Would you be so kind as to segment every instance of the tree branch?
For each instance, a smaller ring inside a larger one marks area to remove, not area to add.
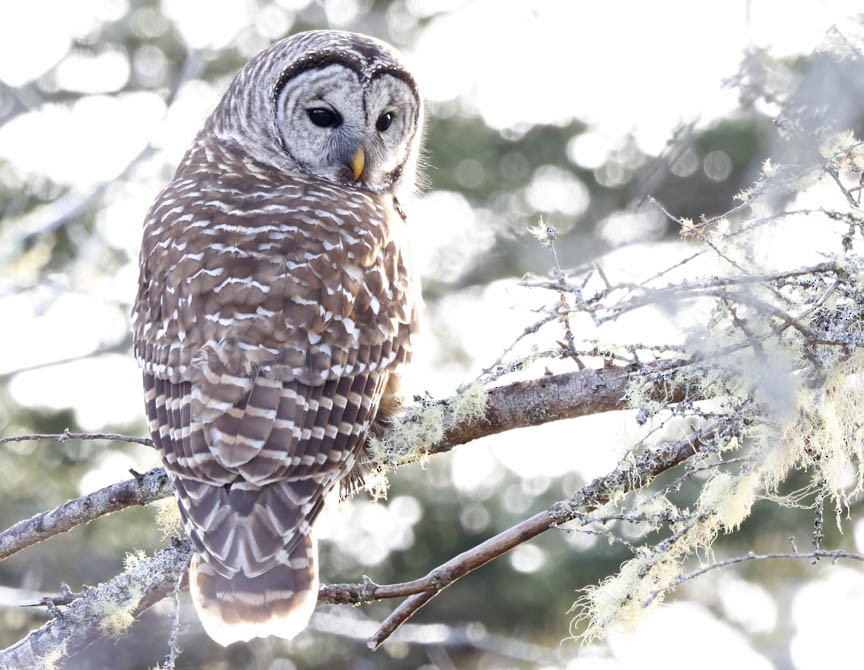
[[[838,549],[829,550],[818,549],[804,553],[778,552],[763,554],[757,554],[751,551],[746,554],[725,559],[703,566],[698,569],[686,574],[680,575],[672,582],[669,588],[673,588],[683,583],[697,578],[708,572],[741,563],[760,560],[797,559],[797,560],[810,559],[814,565],[822,558],[831,559],[832,565],[842,559],[864,562],[864,554],[856,553]],[[642,606],[648,607],[662,591],[653,591]]]
[[[452,559],[420,579],[403,584],[378,586],[374,584],[322,586],[319,597],[322,602],[341,603],[360,603],[385,598],[408,597],[388,618],[368,643],[375,648],[421,607],[452,582],[535,536],[605,502],[613,485],[620,490],[636,482],[647,483],[651,467],[661,472],[697,450],[699,435],[698,430],[686,444],[686,456],[683,447],[671,447],[655,452],[634,471],[620,469],[586,487],[580,494],[561,502]],[[453,422],[452,415],[445,418],[446,430],[444,440],[431,448],[432,453],[441,453],[465,442],[515,428],[625,408],[627,387],[633,375],[645,376],[647,368],[607,368],[599,370],[585,370],[506,385],[490,390],[483,419]],[[163,468],[155,468],[149,472],[70,501],[53,510],[20,522],[0,534],[0,560],[28,546],[114,511],[134,505],[143,505],[171,494],[172,486]],[[189,555],[188,543],[184,542],[157,553],[168,572],[142,583],[150,605],[168,595],[175,587],[174,577],[184,571]],[[45,632],[43,626],[28,652],[31,661],[45,656],[51,647],[70,655],[98,638],[65,629],[63,633]],[[145,439],[103,433],[67,433],[5,437],[3,443],[32,439],[118,439],[146,443]],[[684,399],[689,390],[666,380],[661,376],[655,387],[656,396],[670,403]],[[0,654],[0,667],[31,667],[15,661],[12,665],[4,666],[5,659],[22,659],[24,640]],[[91,601],[90,589],[70,604],[77,611]],[[676,453],[680,460],[662,460],[661,456],[668,451]],[[128,570],[107,584],[127,579],[132,572]],[[53,632],[61,625],[55,621],[47,624]]]
[[[482,418],[450,425],[446,430],[444,439],[429,449],[429,453],[441,453],[473,440],[513,429],[626,408],[626,392],[637,371],[633,368],[606,368],[598,370],[587,369],[517,382],[489,390],[486,410]],[[656,395],[670,402],[678,402],[685,397],[686,389],[680,386],[672,388],[658,385]],[[638,372],[644,376],[645,368]]]
[[[114,433],[74,433],[66,429],[63,433],[41,434],[29,434],[0,438],[0,446],[5,444],[26,441],[49,440],[55,440],[61,443],[69,439],[86,440],[102,440],[123,441],[153,447],[152,439],[146,437],[130,436]]]
[[[444,417],[447,427],[443,441],[430,447],[427,453],[442,453],[472,440],[512,429],[625,408],[627,387],[636,369],[606,368],[599,370],[583,370],[571,373],[547,376],[534,380],[518,382],[490,390],[484,416],[479,419],[453,422],[452,415]],[[173,488],[163,468],[155,468],[149,472],[104,488],[92,494],[68,501],[56,509],[42,513],[16,524],[0,534],[0,561],[22,549],[105,515],[131,506],[144,505],[172,494]],[[63,433],[14,436],[0,439],[0,444],[29,440],[55,439],[61,442],[67,439],[110,439],[152,445],[150,439],[103,433],[72,433],[67,430]],[[684,399],[688,391],[685,387],[658,382],[655,390],[656,396],[671,403]]]
[[[18,522],[0,534],[0,561],[27,547],[86,523],[112,512],[132,506],[142,506],[159,499],[171,495],[173,488],[163,468],[155,468],[146,473],[137,475],[132,479],[108,486],[86,496],[70,500],[53,510],[37,514],[28,519]]]
[[[57,616],[19,642],[0,652],[0,670],[24,670],[50,667],[107,635],[118,636],[144,612],[171,592],[186,571],[192,551],[188,540],[178,540],[148,559],[144,558],[114,578],[86,591],[69,605],[56,611]]]
[[[599,477],[569,497],[555,504],[440,565],[420,579],[394,585],[377,585],[367,582],[359,585],[345,584],[322,586],[319,591],[319,602],[359,604],[386,598],[409,596],[385,620],[368,641],[368,647],[375,649],[416,612],[445,588],[460,578],[523,543],[550,529],[577,518],[605,504],[613,497],[647,485],[658,475],[676,466],[698,452],[720,434],[731,430],[725,421],[719,419],[693,431],[686,437],[645,452],[632,464],[623,464],[605,476]]]

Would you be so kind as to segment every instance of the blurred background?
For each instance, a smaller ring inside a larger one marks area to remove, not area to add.
[[[428,103],[427,187],[410,209],[427,303],[424,338],[408,382],[408,394],[448,395],[496,361],[551,296],[519,286],[521,276],[550,274],[556,261],[526,230],[541,221],[557,230],[556,258],[565,269],[598,260],[617,278],[657,271],[689,249],[649,195],[676,215],[697,218],[722,213],[757,175],[763,160],[790,152],[780,137],[787,119],[860,130],[864,121],[860,2],[785,3],[773,0],[609,2],[454,0],[75,0],[9,0],[0,8],[0,434],[105,430],[144,435],[140,375],[130,353],[129,311],[135,290],[143,216],[232,77],[251,56],[288,33],[329,26],[369,33],[397,45],[413,68]],[[637,664],[689,668],[698,654],[700,667],[825,667],[852,657],[864,594],[864,577],[852,568],[770,564],[713,573],[679,591],[675,602],[651,614],[639,630],[582,648],[567,639],[575,591],[615,571],[628,553],[596,535],[551,532],[459,581],[423,609],[395,640],[372,655],[364,645],[371,621],[380,621],[396,602],[361,608],[320,607],[311,628],[289,646],[273,639],[221,650],[204,635],[187,600],[183,605],[179,668],[358,668],[626,668]],[[498,435],[396,472],[386,502],[372,503],[364,494],[328,510],[320,525],[324,582],[358,582],[364,574],[381,584],[411,579],[568,494],[613,467],[638,426],[623,412]],[[18,606],[69,584],[73,591],[116,575],[127,551],[159,549],[166,541],[150,509],[129,509],[29,549],[0,564],[0,647],[13,643],[46,619],[44,611]],[[116,442],[21,442],[0,447],[0,522],[4,526],[157,464],[152,451]],[[68,668],[151,669],[167,650],[171,606],[158,605],[122,639],[101,642],[69,662]],[[808,524],[806,515],[759,510],[723,551],[786,550],[786,537]],[[637,326],[640,341],[679,341],[687,322],[658,314]],[[864,542],[864,528],[849,526],[844,540],[851,549]],[[555,347],[537,338],[523,346]]]

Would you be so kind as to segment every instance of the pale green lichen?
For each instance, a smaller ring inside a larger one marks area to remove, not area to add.
[[[573,633],[586,643],[613,630],[632,628],[647,609],[659,604],[676,583],[686,559],[695,555],[711,556],[711,547],[719,532],[734,533],[749,516],[757,499],[767,499],[790,506],[799,506],[823,484],[839,508],[848,505],[851,498],[864,488],[864,428],[860,417],[864,415],[864,352],[856,350],[844,359],[829,359],[833,364],[816,390],[785,379],[789,394],[779,403],[775,384],[770,383],[771,370],[747,370],[747,356],[742,353],[738,363],[717,374],[714,384],[728,394],[760,398],[761,408],[778,422],[761,423],[742,434],[747,438],[746,466],[736,470],[718,470],[703,483],[695,508],[695,519],[668,524],[673,536],[652,546],[641,547],[637,556],[623,565],[620,571],[597,585],[586,588],[574,606],[577,614],[572,623]],[[643,496],[634,496],[632,508],[653,529],[663,525],[655,522],[674,513],[675,508],[661,496]],[[799,491],[780,496],[776,490],[794,468],[809,468],[813,482]],[[715,453],[743,448],[738,436],[718,438]],[[630,398],[636,401],[646,393],[637,386]],[[795,360],[794,352],[786,352],[789,365]],[[628,486],[641,485],[632,475]]]
[[[544,223],[542,216],[540,216],[537,224],[528,227],[526,231],[544,246],[548,246],[556,239],[556,232],[554,227],[548,226]]]
[[[680,232],[681,236],[685,237],[691,235],[696,229],[693,220],[690,218],[682,217],[677,220],[680,226]]]
[[[703,487],[697,505],[700,511],[706,514],[713,514],[718,525],[727,532],[731,532],[739,528],[742,522],[748,517],[755,502],[759,488],[760,478],[758,474],[751,472],[743,475],[735,476],[725,472],[721,472],[712,477]]]
[[[659,606],[680,575],[683,560],[696,551],[709,548],[716,534],[716,524],[704,518],[683,528],[673,536],[653,547],[642,548],[639,555],[623,564],[618,573],[606,579],[598,585],[586,587],[570,611],[576,614],[571,621],[571,634],[585,644],[605,636],[611,631],[627,631],[633,629],[647,610]]]
[[[183,536],[183,520],[175,496],[170,497],[161,499],[150,504],[155,512],[155,521],[162,534],[163,539],[172,536]]]
[[[96,623],[99,630],[116,639],[120,638],[124,633],[135,621],[135,614],[145,593],[134,585],[129,585],[120,598],[115,597],[94,601],[93,612],[97,619]]]
[[[678,575],[678,567],[671,557],[657,554],[637,557],[623,564],[618,573],[609,577],[598,585],[585,588],[580,598],[570,610],[577,613],[571,621],[571,633],[585,644],[606,636],[611,631],[632,631],[647,609],[662,603],[664,593]]]
[[[448,427],[464,421],[476,419],[483,416],[487,398],[485,389],[478,383],[468,387],[451,399],[442,403],[432,403],[411,409],[405,419],[396,423],[381,442],[385,447],[385,452],[395,465],[425,459],[429,449],[442,441]],[[381,447],[376,447],[380,454]]]
[[[34,659],[37,667],[41,670],[58,670],[63,667],[63,662],[67,656],[67,642],[62,642],[43,656],[38,657]]]
[[[129,594],[129,599],[124,603],[110,603],[110,607],[106,607],[102,612],[98,624],[99,629],[115,639],[119,639],[130,626],[134,623],[135,618],[134,614],[143,595],[144,594],[134,589],[130,589]]]
[[[734,195],[734,199],[742,202],[746,202],[752,198],[754,194],[754,188],[744,188]]]
[[[857,141],[852,130],[844,130],[825,137],[821,143],[819,149],[821,155],[825,158],[835,158],[839,156],[851,156],[855,154]]]
[[[444,402],[434,402],[422,404],[409,408],[404,416],[394,422],[382,436],[370,436],[366,444],[371,472],[367,478],[367,485],[373,498],[385,500],[388,487],[387,472],[404,464],[419,461],[424,463],[430,449],[442,441],[448,427],[467,421],[478,420],[484,416],[488,393],[481,383],[477,382],[464,388],[454,397]]]
[[[845,360],[835,365],[821,389],[800,395],[799,419],[786,435],[788,443],[794,448],[797,459],[803,466],[813,468],[825,485],[838,508],[847,508],[851,497],[861,492],[864,487],[864,429],[861,418],[864,414],[864,351],[857,349]]]
[[[761,166],[762,174],[767,177],[771,177],[777,173],[778,166],[769,158],[768,158],[763,161]]]
[[[381,438],[373,437],[367,442],[367,447],[375,462],[386,469],[422,459],[430,446],[440,442],[444,435],[445,406],[440,403],[431,403],[427,405],[411,408],[407,415],[393,424]]]
[[[135,614],[144,595],[144,591],[131,580],[129,584],[119,589],[110,589],[105,584],[90,592],[93,599],[90,615],[94,617],[97,629],[117,640],[135,621]],[[126,555],[124,559],[124,569],[128,572],[133,572],[141,569],[142,563],[148,559],[144,550],[139,549]]]
[[[573,634],[587,642],[617,628],[630,629],[648,608],[655,606],[677,585],[687,559],[709,560],[717,535],[738,531],[760,499],[791,507],[820,507],[823,497],[832,501],[839,516],[864,489],[864,369],[859,263],[849,244],[837,244],[836,279],[845,289],[834,292],[824,278],[803,273],[800,281],[770,283],[756,278],[771,271],[754,264],[753,241],[757,236],[770,237],[783,231],[785,216],[771,217],[769,179],[782,176],[778,167],[767,161],[763,166],[764,179],[740,196],[751,205],[752,226],[737,219],[699,228],[699,235],[720,251],[734,278],[720,293],[705,324],[693,330],[685,346],[695,361],[663,377],[636,375],[627,392],[628,405],[644,428],[637,445],[619,464],[621,489],[612,491],[601,512],[622,512],[626,489],[646,485],[637,475],[637,456],[663,443],[674,443],[679,427],[682,437],[720,416],[730,418],[728,431],[714,436],[680,480],[701,487],[690,509],[674,507],[657,491],[631,495],[623,519],[638,519],[643,528],[634,558],[623,565],[618,574],[584,590],[574,606]],[[844,171],[864,168],[864,149],[847,133],[825,138],[821,151]],[[823,169],[796,176],[789,189],[804,189],[826,177]],[[777,492],[793,471],[805,472],[810,479],[796,491]],[[672,388],[712,401],[673,402]],[[682,295],[693,295],[700,279],[682,284]],[[647,533],[666,531],[667,537],[652,542]],[[836,342],[828,345],[814,338],[810,331]],[[702,279],[705,288],[713,290],[714,276]],[[727,463],[722,454],[737,451]],[[850,213],[850,231],[858,218]]]
[[[470,421],[482,419],[485,415],[486,406],[488,401],[488,392],[481,383],[476,382],[461,390],[454,399],[450,402],[450,409],[452,417],[452,423],[457,424],[466,421]]]
[[[146,552],[142,549],[137,549],[126,554],[123,561],[124,569],[128,571],[132,570],[138,566],[141,562],[147,558]]]

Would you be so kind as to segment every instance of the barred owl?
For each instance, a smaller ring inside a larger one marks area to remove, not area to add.
[[[390,47],[367,36],[335,31],[312,31],[291,36],[259,54],[239,72],[145,218],[139,288],[133,312],[134,352],[142,369],[150,433],[172,480],[193,551],[189,590],[206,633],[221,644],[270,635],[291,639],[306,627],[317,600],[318,566],[313,525],[329,492],[354,476],[367,433],[394,412],[399,367],[411,358],[420,295],[411,273],[405,215],[398,199],[414,188],[424,113],[415,81]]]

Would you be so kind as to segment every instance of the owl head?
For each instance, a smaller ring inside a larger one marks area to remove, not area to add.
[[[423,106],[415,81],[393,49],[377,39],[354,33],[325,30],[299,33],[280,41],[255,57],[238,73],[205,128],[221,142],[236,144],[244,153],[291,175],[298,172],[339,185],[379,193],[400,193],[414,189],[422,135]]]

